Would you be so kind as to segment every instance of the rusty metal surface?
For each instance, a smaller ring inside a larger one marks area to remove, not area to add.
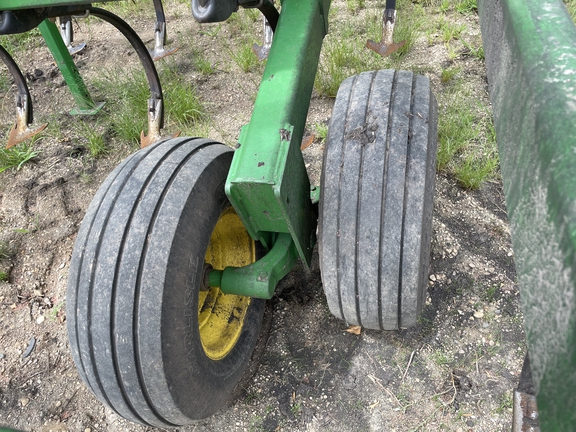
[[[383,16],[383,28],[382,41],[378,43],[372,40],[367,40],[366,47],[374,51],[383,57],[385,57],[395,52],[405,45],[406,41],[402,41],[397,43],[393,42],[393,37],[394,27],[396,20],[396,10],[390,9],[385,9]]]
[[[513,396],[513,413],[512,432],[539,432],[540,430],[538,419],[538,411],[537,404],[532,377],[529,355],[527,354],[525,358],[517,389],[515,389]]]
[[[14,125],[10,131],[6,148],[12,147],[27,139],[32,137],[44,130],[48,123],[40,125],[34,128],[28,127],[33,121],[33,111],[29,91],[24,76],[13,59],[4,48],[0,45],[0,57],[7,67],[16,84],[18,91],[16,98],[16,120]]]

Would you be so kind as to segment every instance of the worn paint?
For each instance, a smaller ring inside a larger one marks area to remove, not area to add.
[[[576,30],[561,0],[508,0],[494,1],[482,0],[479,6],[488,77],[513,244],[515,254],[535,389],[537,394],[542,430],[571,430],[576,419],[576,344],[576,125],[573,117],[576,106]]]

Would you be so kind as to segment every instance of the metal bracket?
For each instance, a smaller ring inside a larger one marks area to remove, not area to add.
[[[167,43],[166,24],[166,20],[161,0],[153,0],[156,16],[156,21],[154,31],[155,36],[154,39],[155,44],[154,49],[150,51],[151,57],[155,61],[172,54],[176,52],[179,48],[165,49],[164,45]]]
[[[382,42],[378,43],[372,40],[367,40],[366,47],[374,51],[383,57],[389,56],[405,45],[406,41],[402,41],[397,43],[393,43],[393,35],[396,18],[395,1],[388,0],[386,6],[383,16]]]
[[[71,16],[64,16],[58,17],[60,28],[60,32],[63,40],[70,54],[73,55],[81,51],[86,47],[86,43],[81,43],[75,46],[72,46],[73,38],[73,28],[72,23]]]
[[[47,127],[47,123],[37,126],[39,127],[31,128],[29,126],[33,121],[33,110],[29,91],[24,76],[13,59],[4,48],[0,45],[0,57],[6,65],[14,80],[18,89],[18,93],[16,96],[16,122],[10,131],[6,148],[12,147],[25,140],[34,136],[42,131]]]
[[[538,412],[537,403],[532,380],[532,374],[528,353],[525,358],[520,377],[518,388],[514,390],[513,399],[513,417],[512,432],[539,432],[540,430],[538,419]]]
[[[276,285],[292,268],[295,264],[298,258],[298,254],[294,243],[289,233],[284,233],[279,235],[271,250],[261,259],[250,265],[241,268],[231,267],[227,267],[223,270],[211,270],[209,274],[209,285],[215,287],[220,287],[221,291],[227,294],[231,294],[247,296],[265,299],[272,298]]]

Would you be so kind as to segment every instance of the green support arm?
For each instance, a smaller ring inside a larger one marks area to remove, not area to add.
[[[290,233],[298,254],[306,264],[310,264],[315,237],[316,215],[310,196],[310,186],[300,147],[323,38],[326,33],[326,23],[330,0],[284,0],[269,56],[250,122],[242,131],[226,184],[226,193],[252,237],[266,243],[266,232]]]
[[[535,391],[537,396],[540,423],[542,430],[574,430],[576,422],[576,29],[561,0],[478,0],[486,62],[503,178],[522,302]]]

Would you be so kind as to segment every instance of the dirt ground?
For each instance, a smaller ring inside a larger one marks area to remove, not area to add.
[[[347,332],[347,325],[329,314],[322,288],[317,253],[311,272],[298,265],[280,284],[269,306],[269,334],[260,357],[252,364],[253,373],[226,408],[210,418],[181,431],[437,431],[510,431],[512,390],[516,386],[526,350],[522,316],[501,182],[494,179],[473,192],[462,190],[451,176],[440,173],[437,177],[427,306],[415,328],[394,332],[363,331],[358,335]],[[10,246],[11,256],[0,261],[0,270],[9,272],[9,281],[0,282],[0,424],[26,431],[136,431],[155,430],[128,422],[102,406],[81,381],[72,361],[67,341],[65,308],[67,275],[76,234],[88,204],[105,176],[134,149],[130,144],[114,142],[114,152],[98,160],[90,159],[69,131],[76,119],[67,113],[74,104],[45,47],[18,54],[17,60],[28,77],[39,123],[43,117],[52,122],[44,137],[34,143],[39,155],[17,171],[8,170],[0,174],[0,241]],[[242,73],[195,23],[184,4],[168,12],[168,31],[175,37],[191,33],[206,56],[218,62],[216,73],[204,77],[190,68],[190,75],[211,117],[210,137],[233,145],[242,124],[248,122],[260,72]],[[136,62],[135,57],[94,20],[88,26],[79,21],[75,40],[88,42],[88,47],[76,60],[82,74],[88,78],[118,61]],[[424,37],[407,57],[413,67],[424,66],[436,89],[440,84],[440,73],[447,60],[443,44],[429,46]],[[461,59],[459,65],[479,98],[488,98],[484,67],[472,59]],[[323,146],[319,139],[304,151],[312,183],[319,184]],[[333,100],[313,94],[308,125],[328,121]],[[3,137],[12,122],[14,89],[2,97],[0,124]],[[153,19],[136,18],[131,23],[149,46],[152,40]],[[185,65],[191,49],[184,44],[174,57]],[[469,32],[479,34],[477,15],[466,17]],[[345,9],[344,2],[335,1],[340,11]]]

